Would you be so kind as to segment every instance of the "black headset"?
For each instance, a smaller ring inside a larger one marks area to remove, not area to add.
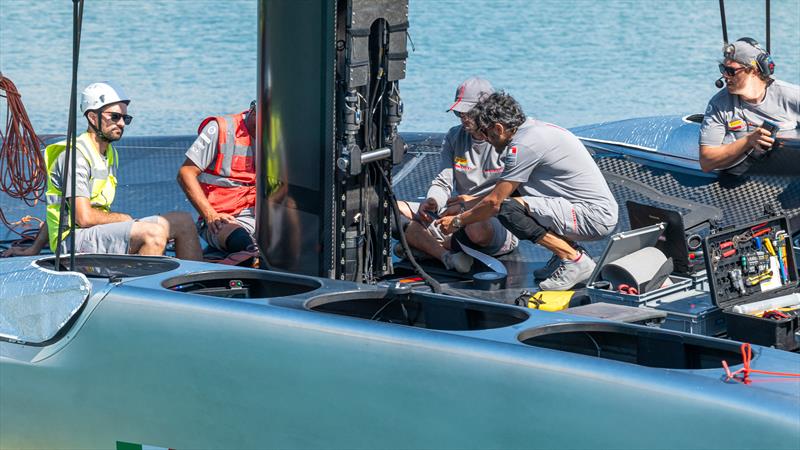
[[[756,61],[759,71],[763,74],[770,76],[774,74],[775,64],[770,54],[760,46],[760,45],[755,39],[747,37],[742,37],[735,42],[744,42],[756,48],[760,52],[756,59]],[[729,44],[725,49],[725,57],[729,55],[733,58],[735,51],[733,45]]]

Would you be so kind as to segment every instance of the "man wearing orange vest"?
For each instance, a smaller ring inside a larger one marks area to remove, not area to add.
[[[189,200],[200,215],[197,225],[199,234],[213,247],[231,254],[257,255],[257,248],[253,236],[255,232],[255,203],[256,193],[254,153],[256,118],[254,100],[249,110],[236,114],[206,118],[198,128],[199,136],[185,154],[186,158],[178,173],[178,181]]]

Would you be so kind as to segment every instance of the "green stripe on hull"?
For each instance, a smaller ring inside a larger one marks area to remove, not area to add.
[[[116,444],[116,450],[142,450],[142,446],[141,444],[137,444],[117,441]]]

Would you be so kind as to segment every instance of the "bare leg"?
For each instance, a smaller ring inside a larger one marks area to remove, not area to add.
[[[425,227],[416,221],[411,221],[406,229],[406,238],[410,246],[426,253],[442,261],[442,259],[447,250],[429,233]]]
[[[552,251],[555,255],[562,259],[566,259],[573,260],[578,257],[578,251],[567,241],[563,238],[551,232],[547,232],[537,243]]]
[[[202,260],[202,250],[200,245],[196,227],[190,213],[173,211],[159,216],[159,224],[165,228],[167,235],[167,239],[174,239],[176,257],[181,259],[198,261]]]
[[[410,246],[441,260],[448,249],[452,248],[450,242],[452,237],[448,236],[445,242],[439,243],[428,231],[424,226],[417,222],[411,222],[406,230],[406,237]],[[493,229],[488,221],[468,225],[465,230],[468,236],[473,243],[479,246],[486,246],[490,244],[493,237]]]
[[[228,238],[232,232],[239,228],[243,228],[239,224],[235,223],[225,223],[220,230],[216,235],[217,242],[219,242],[220,246],[220,250],[228,251],[226,244]]]
[[[403,201],[398,201],[397,203],[399,211],[400,211],[401,215],[411,220],[416,212],[417,211],[412,211],[410,207],[407,202]]]
[[[166,246],[168,234],[166,228],[160,224],[148,222],[133,222],[131,229],[131,233],[129,247],[129,253],[132,254],[156,256],[163,255]]]

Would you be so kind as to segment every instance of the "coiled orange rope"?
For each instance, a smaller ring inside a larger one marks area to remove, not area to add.
[[[46,168],[44,158],[40,149],[43,143],[36,134],[31,124],[17,88],[11,80],[0,74],[0,97],[7,99],[5,132],[0,128],[0,140],[2,144],[0,148],[0,189],[14,199],[20,199],[30,206],[35,206],[44,195],[46,179]],[[8,221],[0,207],[0,220],[12,231],[16,232]]]

